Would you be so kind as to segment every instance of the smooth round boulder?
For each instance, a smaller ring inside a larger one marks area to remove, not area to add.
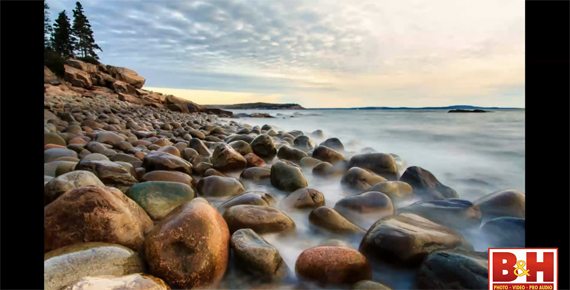
[[[52,144],[66,146],[67,144],[65,140],[62,137],[55,133],[44,133],[44,145],[48,144]]]
[[[49,251],[72,244],[87,242],[106,242],[120,244],[137,251],[142,250],[144,237],[153,227],[153,223],[147,214],[139,205],[115,188],[89,185],[73,189],[65,193],[44,208],[44,250]]]
[[[356,167],[352,167],[344,174],[340,182],[346,188],[356,191],[366,191],[370,189],[374,185],[378,183],[388,181],[387,179],[368,170],[362,168]]]
[[[229,242],[230,234],[224,220],[217,210],[213,207],[203,198],[196,198],[181,205],[169,213],[164,219],[157,223],[153,229],[147,236],[145,240],[145,257],[153,275],[163,280],[172,287],[186,289],[206,287],[217,284],[223,277],[228,263],[229,255]]]
[[[44,258],[44,289],[49,290],[59,290],[84,277],[106,275],[124,275],[145,272],[146,268],[144,262],[135,251],[123,246],[117,244],[97,242],[84,242],[70,245],[45,253]]]
[[[442,200],[448,198],[458,198],[459,196],[455,190],[440,183],[432,173],[420,167],[413,166],[407,168],[405,172],[401,175],[400,181],[408,183],[413,189],[414,193],[425,201],[436,200]]]
[[[126,141],[126,138],[114,132],[106,131],[101,132],[97,133],[94,141],[101,143],[105,143],[107,144],[114,145],[122,141]]]
[[[338,234],[363,234],[367,232],[362,228],[348,220],[338,212],[330,207],[324,206],[320,206],[312,211],[309,215],[309,224],[312,225],[315,230]]]
[[[393,215],[395,211],[394,206],[390,198],[385,194],[380,192],[371,191],[344,198],[340,200],[334,205],[334,209],[353,223],[365,229],[370,228],[376,221],[385,217]]]
[[[412,213],[423,217],[435,223],[448,227],[457,231],[469,230],[480,226],[482,217],[480,209],[471,202],[466,200],[456,199],[448,199],[446,200],[420,201],[405,207],[398,209],[398,213]]]
[[[291,161],[297,164],[299,164],[301,159],[309,156],[304,151],[285,145],[286,146],[281,146],[278,151],[277,156],[279,159],[283,159]]]
[[[230,143],[227,144],[234,149],[237,152],[244,156],[250,153],[253,153],[253,151],[249,143],[245,141],[241,140],[235,140],[237,141],[233,141]]]
[[[231,197],[239,195],[245,191],[244,186],[236,179],[232,177],[224,177],[213,175],[201,179],[198,183],[196,188],[199,195],[203,197]]]
[[[172,210],[182,204],[195,198],[196,196],[192,188],[188,185],[183,183],[163,181],[148,181],[142,183],[136,184],[127,191],[126,195],[133,200],[144,209],[152,220],[160,220],[166,216]]]
[[[243,204],[265,206],[274,206],[276,202],[274,198],[270,194],[260,191],[251,191],[235,197],[222,204],[218,208],[219,212],[222,214],[229,208],[236,205]]]
[[[124,192],[129,188],[139,182],[129,171],[119,164],[111,161],[96,160],[94,161],[82,161],[77,164],[75,168],[77,170],[82,170],[89,171],[95,174],[105,185],[115,187],[119,189]]]
[[[228,176],[224,174],[215,169],[211,168],[210,168],[206,170],[203,175],[205,177],[212,176],[216,175],[215,176],[227,177]]]
[[[325,205],[325,198],[322,192],[311,188],[305,187],[306,188],[301,188],[291,193],[281,200],[279,204],[279,208],[285,212],[289,212],[295,209],[314,209],[320,206]]]
[[[414,195],[413,189],[408,183],[400,181],[387,181],[385,182],[381,182],[376,184],[367,190],[370,191],[374,191],[381,192],[389,196],[391,200],[395,203],[403,202],[413,198],[413,193]]]
[[[44,206],[50,203],[55,200],[66,192],[73,189],[80,187],[91,185],[104,187],[103,183],[96,175],[89,171],[79,170],[69,172],[58,176],[54,178],[47,182],[44,186]]]
[[[231,247],[236,258],[236,261],[240,268],[251,274],[257,278],[266,281],[273,281],[283,279],[289,275],[289,269],[278,250],[250,228],[237,230],[233,233],[230,240]]]
[[[314,149],[313,154],[312,152],[312,157],[329,163],[334,164],[333,165],[337,163],[345,160],[343,155],[340,153],[331,148],[321,145]]]
[[[191,175],[192,173],[192,164],[189,162],[181,158],[171,154],[163,152],[152,151],[145,156],[143,160],[143,167],[149,172],[156,170],[178,171]]]
[[[190,148],[186,148],[181,151],[181,153],[184,160],[190,161],[194,156],[198,156],[199,155],[197,151],[194,149]]]
[[[72,162],[62,162],[57,165],[55,172],[55,177],[71,172],[75,169],[78,162],[74,161]],[[68,157],[62,157],[65,158],[70,158]]]
[[[169,153],[175,156],[180,157],[181,157],[181,154],[178,148],[174,147],[176,146],[168,145],[170,146],[165,146],[161,147],[156,151],[160,152],[164,152]]]
[[[271,172],[270,176],[271,184],[278,189],[285,191],[291,192],[296,190],[300,188],[307,187],[307,183],[301,170],[298,166],[291,162],[286,160],[280,160],[271,165]]]
[[[68,286],[63,290],[113,290],[122,289],[155,290],[170,290],[170,287],[162,280],[150,275],[139,273],[120,276],[109,275],[90,277],[85,277]]]
[[[193,171],[197,174],[201,176],[204,176],[205,172],[209,169],[213,168],[213,166],[211,163],[205,162],[200,162],[194,167]]]
[[[248,168],[241,173],[240,175],[240,179],[255,181],[259,181],[269,179],[270,177],[270,173],[271,173],[270,169],[266,168],[254,167],[250,167],[252,168]]]
[[[359,250],[370,259],[377,259],[390,264],[408,266],[418,266],[427,255],[432,252],[437,250],[454,249],[460,249],[472,251],[473,247],[461,234],[447,227],[435,223],[417,215],[409,213],[404,213],[381,219],[372,225],[360,243]]]
[[[211,154],[210,150],[208,149],[200,139],[196,138],[193,138],[190,140],[189,147],[195,150],[200,154],[198,155],[206,156],[210,156]]]
[[[194,187],[197,185],[197,181],[191,176],[185,173],[174,171],[156,170],[151,172],[145,173],[142,178],[142,181],[162,181],[177,182],[189,185],[189,186]]]
[[[484,220],[492,219],[498,217],[508,217],[525,218],[525,195],[522,191],[514,189],[505,189],[488,194],[472,202],[479,207],[482,213]]]
[[[353,284],[359,281],[372,278],[372,270],[368,261],[362,254],[355,250],[347,247],[331,246],[317,246],[306,250],[301,253],[297,259],[295,265],[295,273],[300,279],[315,282],[321,285],[346,285]]]
[[[382,283],[370,280],[362,280],[355,284],[351,287],[351,290],[393,290],[392,288]]]
[[[396,163],[392,155],[383,153],[367,153],[363,154],[359,154],[355,155],[350,159],[348,167],[359,167],[364,169],[368,169],[377,174],[387,179],[392,181],[396,181],[399,179],[399,175]]]
[[[293,146],[305,152],[312,150],[317,146],[316,142],[313,139],[308,136],[302,135],[298,135],[293,141]]]
[[[417,276],[417,284],[420,289],[486,289],[488,286],[488,257],[487,253],[482,252],[447,250],[442,250],[430,253],[421,264]]]
[[[324,138],[324,132],[321,130],[320,129],[313,131],[310,135],[311,137],[316,138],[322,138],[320,139]]]
[[[488,221],[480,228],[480,234],[482,238],[488,246],[487,248],[491,247],[502,248],[525,248],[525,234],[526,230],[525,223],[525,219],[521,218],[507,217],[498,217]]]
[[[110,159],[106,156],[102,154],[98,153],[91,153],[81,158],[82,161],[110,161]]]
[[[248,205],[241,204],[227,208],[223,214],[223,216],[232,234],[239,229],[250,228],[259,234],[274,233],[288,233],[294,231],[296,228],[294,221],[280,210],[268,206]]]
[[[247,166],[248,168],[253,167],[262,167],[266,165],[266,162],[261,158],[253,153],[249,153],[244,156],[247,162]]]
[[[277,155],[277,150],[274,143],[272,138],[265,134],[261,134],[256,137],[253,141],[251,141],[250,145],[254,153],[258,156],[265,159],[272,159]]]
[[[225,143],[222,143],[216,147],[213,153],[211,158],[213,167],[214,168],[223,172],[235,171],[244,170],[247,166],[247,160],[239,153]]]
[[[69,149],[56,148],[52,148],[44,151],[44,163],[48,163],[55,160],[56,159],[62,157],[71,157],[78,158],[78,154],[74,151]]]
[[[327,139],[319,145],[325,146],[331,149],[339,151],[344,151],[344,146],[341,141],[337,138],[336,137],[332,137]]]
[[[301,159],[299,163],[302,168],[306,168],[311,169],[313,168],[320,163],[322,163],[322,161],[312,157],[305,157]]]

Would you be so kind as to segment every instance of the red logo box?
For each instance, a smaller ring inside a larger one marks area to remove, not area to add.
[[[558,248],[489,248],[488,252],[489,284],[489,290],[558,290]]]

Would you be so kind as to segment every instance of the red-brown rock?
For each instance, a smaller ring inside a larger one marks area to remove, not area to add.
[[[144,235],[152,229],[153,224],[150,218],[142,208],[116,188],[95,186],[90,185],[73,189],[62,195],[44,208],[44,251],[50,251],[71,244],[87,242],[106,242],[120,244],[137,251],[143,250]]]

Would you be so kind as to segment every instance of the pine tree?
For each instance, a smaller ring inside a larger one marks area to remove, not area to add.
[[[95,50],[102,50],[95,42],[92,29],[87,18],[84,14],[82,5],[78,2],[76,2],[76,7],[73,11],[74,20],[73,23],[73,34],[76,40],[76,44],[74,48],[78,53],[84,57],[89,56],[99,59],[99,58],[95,52]]]
[[[64,57],[73,57],[74,55],[73,49],[74,43],[72,36],[71,25],[64,9],[59,15],[55,22],[53,26],[53,31],[51,39],[52,45],[53,50],[59,54]]]
[[[48,2],[44,2],[44,49],[50,49],[50,42],[49,38],[48,38],[52,31],[52,27],[50,23],[49,14],[49,7],[47,3]]]

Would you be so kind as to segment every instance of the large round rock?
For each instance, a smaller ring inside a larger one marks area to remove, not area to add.
[[[356,191],[365,191],[370,189],[374,185],[378,183],[387,181],[387,179],[368,170],[362,168],[356,167],[352,167],[344,174],[341,180],[341,183],[343,186]]]
[[[252,205],[269,206],[273,206],[276,202],[274,198],[269,194],[264,192],[258,191],[251,191],[235,197],[220,205],[218,209],[222,214],[229,208],[236,205],[245,204]]]
[[[242,170],[247,167],[247,160],[239,153],[231,147],[224,143],[220,143],[215,149],[211,157],[213,168],[217,169],[223,172],[231,171],[235,171]]]
[[[150,290],[170,290],[170,287],[161,279],[145,274],[137,273],[128,275],[120,276],[109,275],[90,277],[85,277],[70,285],[63,290],[110,290],[127,289]]]
[[[347,197],[340,200],[335,204],[334,209],[349,220],[363,228],[366,229],[370,228],[377,220],[394,214],[394,206],[390,198],[386,194],[379,192],[371,191],[352,196]]]
[[[474,252],[451,250],[443,250],[430,253],[422,263],[418,272],[417,279],[417,284],[420,289],[486,289],[488,286],[488,264],[487,253]]]
[[[52,148],[44,151],[44,163],[47,163],[53,161],[58,158],[63,157],[72,157],[77,158],[78,156],[76,152],[72,150],[68,149],[56,148]]]
[[[309,222],[316,230],[330,233],[341,234],[363,234],[367,231],[348,220],[334,209],[324,206],[320,206],[312,211],[309,215]]]
[[[151,181],[137,184],[129,189],[129,190],[126,194],[144,209],[152,220],[159,220],[165,217],[172,210],[182,204],[192,199],[196,196],[192,188],[187,184],[175,182]]]
[[[265,134],[261,134],[252,141],[250,145],[253,151],[256,155],[265,159],[272,159],[276,156],[277,150],[273,141],[271,137]]]
[[[152,274],[157,277],[162,279],[172,287],[185,289],[205,287],[219,283],[226,269],[229,256],[229,233],[227,225],[217,210],[213,207],[203,198],[195,198],[172,211],[161,221],[157,224],[147,237],[145,243],[145,255]]]
[[[278,207],[287,212],[291,211],[295,209],[314,209],[320,206],[325,205],[325,198],[322,192],[311,188],[305,187],[306,188],[301,188],[291,193],[281,200]]]
[[[277,249],[251,229],[247,229],[239,229],[232,234],[230,242],[239,267],[261,279],[269,281],[283,279],[290,273],[288,267]]]
[[[413,197],[414,192],[412,187],[407,183],[400,181],[387,181],[385,182],[381,182],[376,184],[367,190],[372,191],[376,191],[381,192],[387,195],[391,198],[394,203],[396,203],[408,200]]]
[[[116,244],[97,242],[89,242],[73,244],[45,253],[44,258],[44,289],[49,290],[59,290],[80,279],[87,276],[112,275],[124,275],[145,272],[146,268],[144,262],[137,253],[130,249],[120,245]]]
[[[339,246],[317,246],[306,250],[301,253],[297,259],[295,265],[295,272],[299,278],[323,285],[343,285],[353,284],[359,281],[372,278],[372,270],[368,261],[362,254],[355,250],[347,247]]]
[[[299,164],[301,159],[309,156],[305,152],[296,148],[293,148],[287,145],[284,145],[279,148],[277,155],[278,159],[283,159],[291,161],[297,164]]]
[[[115,187],[119,189],[124,192],[138,182],[138,181],[135,177],[131,175],[129,171],[119,164],[111,161],[99,160],[92,161],[82,161],[77,164],[75,168],[77,170],[82,170],[89,171],[95,174],[105,185]]]
[[[490,220],[483,225],[480,230],[480,235],[488,245],[488,247],[498,247],[505,248],[509,247],[518,248],[525,248],[525,234],[526,230],[525,223],[525,219],[510,217],[499,217]]]
[[[514,189],[507,189],[494,192],[486,195],[474,201],[474,204],[479,207],[483,215],[484,220],[488,220],[497,217],[508,217],[525,218],[525,194],[521,191]]]
[[[457,231],[461,231],[469,229],[478,228],[481,223],[481,213],[478,206],[473,205],[470,201],[458,199],[450,199],[446,200],[436,200],[424,202],[420,201],[403,208],[398,209],[398,213],[402,213],[409,212],[421,216],[434,222],[451,228]]]
[[[343,155],[340,153],[331,148],[322,145],[315,148],[312,154],[312,157],[320,160],[328,162],[334,165],[338,162],[343,161],[345,160]]]
[[[89,171],[77,170],[64,174],[52,179],[44,185],[44,206],[50,203],[66,192],[72,189],[89,185],[99,186],[103,187],[105,185],[101,181],[96,175]]]
[[[193,187],[197,186],[197,181],[191,176],[185,173],[174,171],[156,170],[151,172],[145,173],[142,178],[142,181],[160,181],[177,182],[186,184]]]
[[[145,234],[152,229],[153,223],[145,211],[137,204],[116,188],[94,186],[90,185],[73,189],[65,193],[44,208],[44,250],[48,251],[72,244],[96,241],[120,244],[138,251],[142,249]]]
[[[245,190],[244,186],[237,179],[230,177],[225,177],[213,175],[201,179],[197,185],[197,191],[200,196],[207,197],[229,197],[238,195],[244,192]]]
[[[302,135],[295,137],[294,142],[294,147],[306,152],[311,150],[318,146],[317,145],[316,143],[313,139],[308,136]]]
[[[270,179],[272,185],[281,190],[291,192],[296,190],[307,186],[307,182],[305,179],[300,167],[289,161],[283,160],[274,163],[271,167],[271,172]]]
[[[150,172],[156,170],[179,171],[191,175],[192,173],[192,164],[189,162],[181,158],[171,154],[164,152],[152,151],[145,156],[143,160],[143,166],[146,170],[146,172]]]
[[[413,189],[414,193],[425,201],[436,200],[440,200],[448,198],[458,198],[459,196],[455,190],[440,183],[432,173],[420,167],[412,166],[407,168],[405,172],[401,175],[400,181],[408,183]]]
[[[250,228],[259,234],[272,233],[287,233],[295,230],[296,228],[294,221],[281,211],[272,207],[253,205],[236,205],[229,208],[224,212],[223,216],[229,228],[231,233],[243,228]]]
[[[363,154],[359,154],[355,155],[350,159],[349,163],[349,167],[358,167],[362,168],[369,169],[379,175],[384,177],[389,180],[398,180],[399,176],[397,166],[395,161],[392,155],[383,153],[367,153]]]
[[[458,233],[447,227],[437,224],[417,215],[409,213],[404,213],[378,220],[374,225],[372,225],[362,240],[358,250],[364,254],[369,258],[375,258],[391,264],[417,266],[430,253],[437,250],[452,249],[456,249],[473,250],[473,246],[464,238]]]

